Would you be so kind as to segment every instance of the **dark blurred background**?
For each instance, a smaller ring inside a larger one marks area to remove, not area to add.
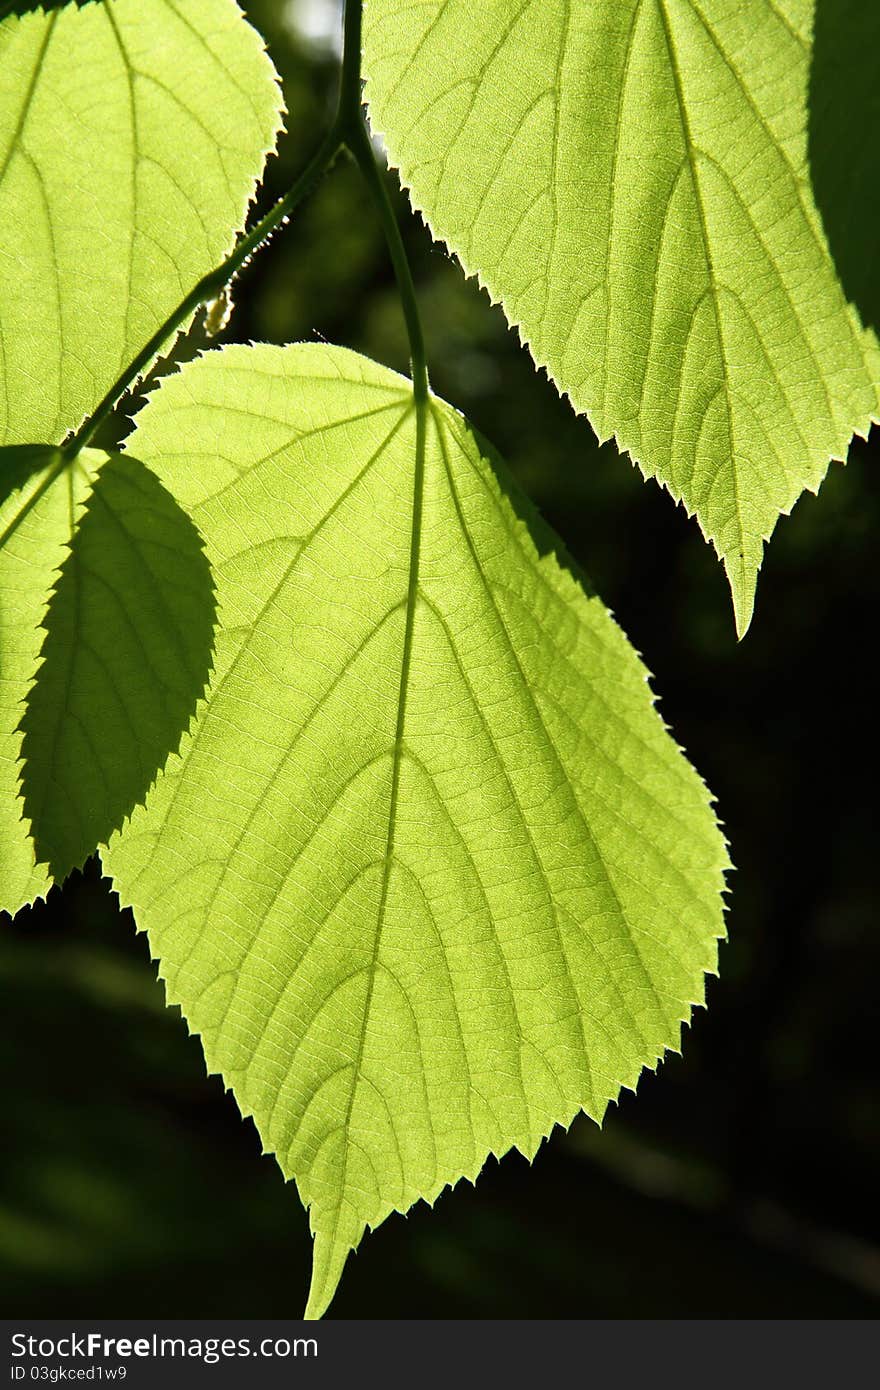
[[[385,1223],[351,1260],[331,1317],[868,1317],[880,1312],[880,1219],[875,1198],[880,1147],[875,1061],[880,944],[876,920],[876,683],[873,655],[880,584],[877,440],[854,446],[847,468],[834,464],[818,500],[807,495],[779,526],[761,577],[754,627],[738,647],[723,572],[692,522],[565,406],[484,296],[399,202],[425,323],[433,385],[491,439],[586,570],[653,671],[663,714],[716,795],[737,866],[721,969],[682,1046],[610,1112],[602,1132],[584,1119],[552,1136],[531,1167],[516,1154],[489,1164],[478,1182]],[[0,1032],[4,1133],[0,1155],[0,1306],[6,1316],[300,1316],[309,1273],[306,1215],[217,1078],[206,1080],[199,1045],[164,1002],[146,946],[91,864],[42,905],[3,926],[0,959],[4,1004]],[[377,221],[353,166],[342,163],[240,281],[227,340],[328,338],[406,371],[406,338]],[[331,116],[339,23],[335,0],[253,0],[245,7],[266,38],[285,85],[290,133],[270,165],[263,203],[284,190]],[[181,353],[205,345],[198,327]]]

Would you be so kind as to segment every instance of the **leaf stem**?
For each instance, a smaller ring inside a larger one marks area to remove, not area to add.
[[[359,114],[357,124],[348,130],[345,143],[356,161],[369,188],[379,215],[395,274],[409,340],[414,397],[417,403],[427,400],[429,387],[423,334],[413,279],[396,216],[394,212],[382,173],[379,168],[363,116]]]
[[[378,213],[395,274],[409,341],[414,396],[417,405],[427,401],[429,388],[424,340],[414,283],[398,222],[391,203],[383,173],[378,164],[363,112],[361,89],[361,58],[362,0],[345,0],[343,71],[340,90],[339,122],[344,141],[365,180]]]

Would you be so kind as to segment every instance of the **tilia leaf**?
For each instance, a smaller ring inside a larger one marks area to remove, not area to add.
[[[188,291],[229,252],[280,125],[280,92],[260,37],[244,20],[235,0],[107,0],[4,19],[0,27],[0,443],[59,441],[89,414]]]
[[[38,861],[46,861],[58,881],[110,836],[145,794],[187,725],[206,683],[211,664],[214,606],[210,571],[196,527],[152,474],[131,455],[104,456],[62,563],[44,618],[45,634],[39,665],[22,720],[22,795]]]
[[[853,432],[865,434],[878,411],[880,353],[841,291],[811,191],[807,155],[807,97],[811,51],[812,0],[595,0],[575,5],[566,0],[367,0],[364,56],[371,119],[428,223],[502,304],[534,355],[603,439],[610,435],[696,516],[725,564],[741,633],[750,620],[764,541],[805,488],[817,490],[831,458],[844,458]]]
[[[462,417],[435,398],[416,411],[409,382],[349,352],[313,345],[221,349],[166,379],[139,416],[131,445],[193,516],[203,535],[218,585],[218,635],[213,678],[196,720],[146,802],[112,843],[104,862],[159,959],[168,995],[202,1039],[209,1069],[220,1073],[310,1207],[316,1253],[308,1315],[323,1312],[364,1229],[459,1180],[514,1145],[530,1157],[550,1130],[584,1110],[596,1118],[678,1039],[715,963],[726,853],[707,792],[654,711],[645,669],[606,609],[560,564],[546,531],[524,522]]]
[[[85,468],[69,471],[60,452],[49,448],[24,447],[0,449],[0,684],[0,909],[13,913],[48,890],[51,880],[45,867],[36,865],[34,850],[19,797],[21,741],[20,724],[24,700],[37,665],[44,634],[40,626],[51,588],[71,534],[71,519],[89,489]]]
[[[11,913],[64,877],[115,830],[145,793],[170,751],[175,749],[203,690],[211,663],[214,606],[211,574],[196,528],[156,478],[133,456],[85,450],[72,462],[56,449],[0,448],[0,475],[6,495],[0,511],[0,906]]]

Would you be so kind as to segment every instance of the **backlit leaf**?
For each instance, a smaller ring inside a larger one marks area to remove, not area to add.
[[[20,724],[25,696],[35,673],[44,634],[41,625],[50,592],[71,535],[73,517],[88,491],[87,457],[79,470],[68,470],[59,451],[47,448],[26,447],[0,449],[0,604],[0,910],[13,912],[47,891],[52,881],[43,865],[38,867],[19,795],[21,742]]]
[[[678,1040],[715,964],[726,853],[707,792],[654,711],[645,669],[606,609],[560,562],[557,543],[521,502],[457,413],[435,398],[417,412],[408,381],[349,352],[313,346],[230,348],[208,354],[166,379],[139,416],[131,445],[196,519],[218,583],[218,638],[208,698],[155,788],[103,857],[122,899],[148,934],[169,994],[201,1037],[210,1071],[219,1072],[311,1209],[316,1251],[309,1316],[321,1315],[363,1230],[479,1171],[490,1153],[535,1153],[543,1136],[584,1110],[595,1118]]]
[[[203,690],[211,662],[214,605],[210,570],[195,526],[156,479],[135,457],[86,449],[71,463],[56,449],[0,448],[0,478],[5,478],[7,495],[0,508],[0,909],[14,912],[77,866],[124,821],[178,743]]]
[[[234,0],[107,0],[10,17],[0,22],[0,442],[59,441],[90,412],[195,283],[223,259],[240,229],[280,123],[280,93],[261,39],[244,20]]]
[[[741,634],[749,624],[764,542],[804,489],[817,490],[831,459],[844,459],[853,432],[865,434],[878,411],[880,353],[842,293],[813,198],[807,162],[807,113],[813,4],[810,0],[463,0],[366,0],[365,53],[371,119],[428,223],[499,301],[540,364],[603,438],[610,436],[693,513],[725,564]]]
[[[102,459],[62,564],[44,618],[45,635],[36,677],[29,691],[22,723],[22,797],[38,860],[46,862],[59,882],[111,834],[144,796],[171,749],[175,749],[204,688],[211,662],[214,606],[210,572],[196,528],[153,475],[131,455],[113,454]]]

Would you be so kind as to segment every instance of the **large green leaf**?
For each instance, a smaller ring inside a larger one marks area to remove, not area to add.
[[[865,434],[878,410],[880,353],[841,291],[810,188],[806,146],[812,0],[486,0],[366,0],[365,53],[371,119],[429,225],[500,302],[539,362],[603,438],[611,436],[693,513],[725,563],[740,633],[748,626],[764,541],[805,488],[816,490],[831,458],[844,458],[853,432]]]
[[[224,258],[240,228],[280,123],[280,91],[260,38],[244,20],[234,0],[108,0],[4,19],[0,27],[0,442],[59,441],[87,415],[196,281]]]
[[[310,1208],[317,1244],[309,1315],[321,1314],[363,1229],[479,1170],[488,1155],[516,1147],[531,1156],[556,1123],[568,1124],[581,1109],[600,1119],[609,1101],[673,1047],[715,964],[726,851],[706,791],[654,711],[645,669],[606,609],[559,563],[552,538],[533,517],[527,526],[461,416],[435,399],[417,413],[408,381],[349,352],[311,346],[231,348],[206,355],[165,380],[139,417],[132,445],[198,522],[218,583],[218,641],[208,698],[179,752],[104,859],[122,899],[148,931],[169,995],[202,1038],[209,1069],[221,1073]]]
[[[65,876],[114,831],[145,794],[170,751],[176,748],[204,687],[211,664],[214,606],[211,573],[195,526],[155,477],[133,456],[85,450],[71,463],[56,449],[0,448],[0,474],[8,491],[0,511],[0,908],[13,912]]]

